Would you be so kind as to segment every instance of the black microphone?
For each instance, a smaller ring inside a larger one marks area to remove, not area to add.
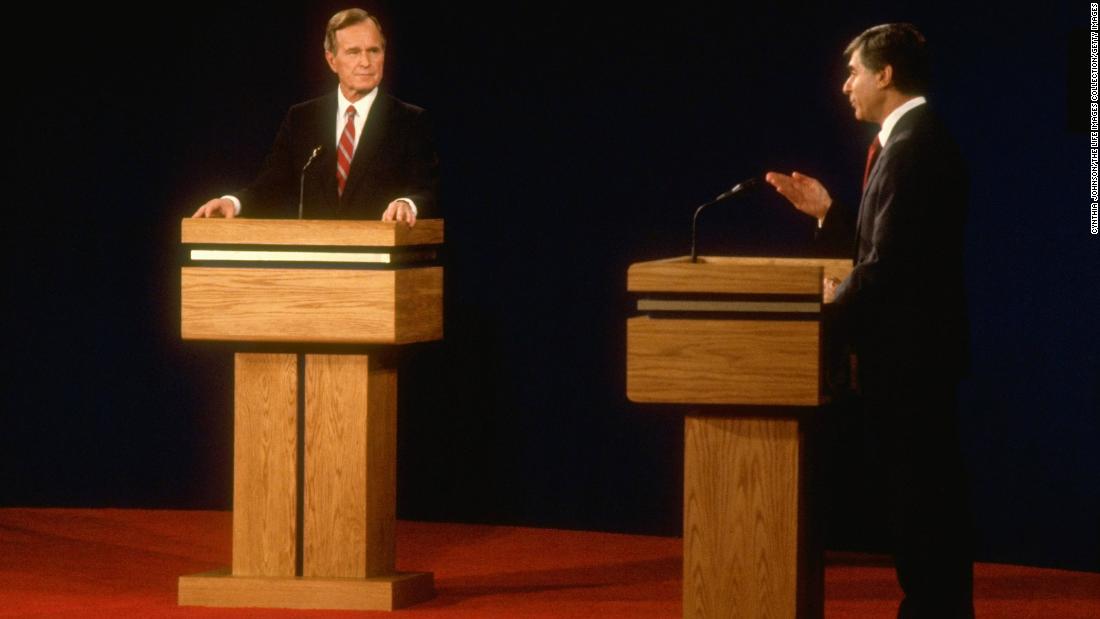
[[[298,209],[298,219],[303,219],[304,195],[304,184],[306,171],[323,150],[323,145],[318,145],[313,150],[310,156],[302,169],[300,179],[300,193]]]
[[[755,187],[760,185],[761,181],[759,177],[752,177],[737,184],[710,201],[699,206],[695,211],[693,216],[692,225],[691,262],[693,263],[697,262],[697,220],[700,214],[705,208],[731,197],[741,192]]]

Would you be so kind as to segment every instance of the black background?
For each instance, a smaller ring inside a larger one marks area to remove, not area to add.
[[[631,262],[687,253],[691,208],[743,178],[771,169],[812,173],[848,204],[856,203],[866,144],[876,129],[855,122],[841,90],[845,42],[865,27],[886,21],[913,21],[933,47],[936,73],[930,100],[958,138],[973,171],[967,266],[975,366],[961,393],[964,448],[971,471],[981,559],[1100,570],[1100,381],[1096,237],[1088,233],[1087,2],[1057,3],[1017,13],[998,3],[895,3],[889,8],[821,3],[755,6],[666,5],[660,9],[532,3],[516,7],[398,2],[379,6],[389,40],[385,84],[396,96],[430,109],[437,124],[448,240],[446,342],[421,348],[402,374],[398,514],[404,518],[503,523],[677,534],[680,517],[682,436],[679,418],[627,402],[624,395],[625,270]],[[231,495],[231,358],[228,348],[179,341],[178,220],[207,199],[242,186],[255,173],[287,106],[335,87],[319,48],[324,25],[337,3],[278,4],[64,10],[7,26],[9,194],[5,227],[5,340],[0,505],[228,508]],[[703,252],[787,255],[810,253],[811,223],[768,191],[704,215]],[[865,494],[850,428],[837,424],[831,545],[876,548],[873,494]],[[935,272],[913,285],[936,286]]]

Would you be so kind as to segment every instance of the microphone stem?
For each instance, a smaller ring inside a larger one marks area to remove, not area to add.
[[[692,264],[697,262],[697,221],[700,214],[704,209],[716,203],[726,196],[720,196],[716,199],[698,206],[693,215],[692,226],[691,259]]]
[[[300,190],[298,210],[298,218],[299,220],[303,219],[304,201],[304,188],[305,176],[307,171],[321,151],[322,147],[321,144],[314,149],[306,163],[302,169],[300,177]]]
[[[306,168],[303,168],[300,178],[300,192],[298,210],[298,218],[299,220],[303,219],[304,199],[304,185]]]
[[[700,214],[705,208],[735,195],[747,189],[757,186],[760,182],[758,178],[750,178],[736,185],[729,190],[721,194],[714,199],[701,205],[695,210],[692,221],[691,263],[695,263],[698,261],[697,256],[697,220]]]

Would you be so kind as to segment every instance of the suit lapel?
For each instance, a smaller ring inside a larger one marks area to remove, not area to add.
[[[352,159],[352,163],[348,178],[343,195],[345,198],[355,194],[378,152],[387,124],[387,120],[392,103],[388,96],[379,91],[365,121],[361,136]]]
[[[879,177],[884,167],[883,161],[889,156],[889,149],[905,131],[918,121],[918,117],[925,112],[927,104],[923,104],[903,115],[895,125],[886,143],[882,148],[869,173],[866,187],[862,195],[856,226],[855,256],[858,261],[861,257],[860,252],[863,239],[870,240],[871,230],[865,236],[864,231],[865,219],[872,218],[877,214],[877,206],[870,203],[869,196],[877,195],[879,184],[882,182]],[[873,209],[876,213],[867,212]]]
[[[334,211],[339,200],[336,181],[336,155],[334,122],[337,114],[338,100],[334,92],[323,100],[312,119],[314,125],[308,134],[312,137],[308,144],[319,144],[324,147],[307,173],[309,189],[308,193],[313,197],[306,206],[310,208],[311,217],[323,217]],[[320,202],[315,198],[320,193]],[[304,155],[308,157],[308,150]],[[312,150],[312,145],[307,147]]]
[[[856,232],[854,241],[853,254],[857,263],[862,258],[861,251],[862,242],[861,241],[864,237],[863,227],[865,218],[869,216],[867,212],[871,206],[868,203],[868,196],[872,194],[876,186],[877,172],[885,155],[886,148],[885,144],[878,154],[867,176],[867,182],[863,189],[861,196],[856,225]]]

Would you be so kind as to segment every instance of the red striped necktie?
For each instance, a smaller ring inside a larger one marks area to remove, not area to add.
[[[354,153],[355,135],[355,126],[354,121],[356,114],[355,106],[349,106],[346,112],[347,120],[339,141],[337,163],[337,173],[338,193],[342,196],[349,173],[352,159]]]
[[[866,189],[867,184],[870,172],[878,155],[881,150],[881,145],[878,136],[876,136],[872,143],[869,145],[865,169],[864,175],[863,176],[862,189]]]

